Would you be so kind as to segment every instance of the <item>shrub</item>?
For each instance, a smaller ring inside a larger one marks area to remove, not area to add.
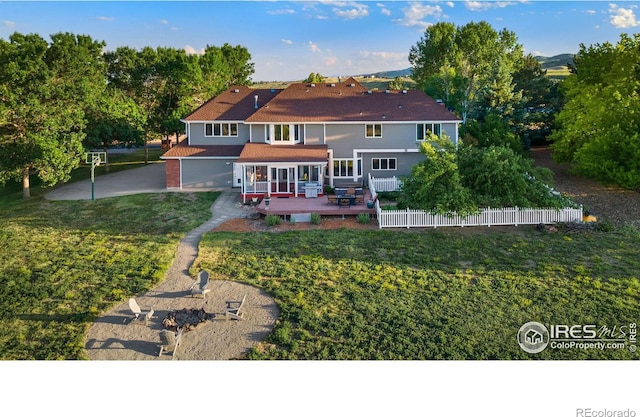
[[[283,222],[280,216],[270,214],[265,217],[265,222],[268,227],[271,227],[279,225]]]
[[[335,193],[335,189],[331,186],[329,185],[325,185],[324,188],[324,193],[327,194],[333,194]]]
[[[358,213],[357,219],[358,223],[365,224],[369,223],[370,219],[370,217],[369,213],[360,213],[359,215]]]
[[[321,216],[317,213],[311,213],[310,218],[311,223],[315,225],[317,225],[321,223]]]

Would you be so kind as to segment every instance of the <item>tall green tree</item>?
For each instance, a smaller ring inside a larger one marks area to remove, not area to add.
[[[62,33],[52,35],[50,43],[38,35],[13,33],[7,41],[0,39],[0,140],[0,182],[4,183],[11,180],[23,181],[23,198],[30,198],[30,176],[37,175],[47,186],[69,179],[71,170],[77,167],[82,157],[86,123],[85,114],[91,102],[101,95],[106,85],[102,50],[105,44],[94,40],[87,36]]]
[[[87,149],[101,148],[106,153],[109,147],[116,145],[129,146],[141,146],[144,121],[144,116],[140,113],[140,109],[135,102],[120,90],[112,88],[108,88],[87,114],[87,129],[84,144]],[[108,160],[105,166],[106,172],[110,171]]]
[[[640,79],[638,75],[640,67],[640,33],[633,36],[623,34],[616,45],[606,43],[589,46],[581,45],[578,53],[575,57],[574,73],[565,80],[563,86],[567,101],[563,109],[558,115],[556,121],[558,128],[551,136],[553,156],[556,161],[571,163],[573,172],[606,182],[612,182],[631,189],[640,189]]]
[[[421,143],[420,152],[426,156],[425,160],[414,165],[409,176],[403,180],[402,191],[402,197],[398,203],[399,206],[425,210],[432,213],[445,214],[456,212],[461,215],[467,215],[477,212],[478,208],[472,199],[470,191],[463,186],[458,164],[455,146],[451,140],[445,135],[441,137],[431,134],[428,140]]]
[[[461,116],[464,122],[470,117],[476,117],[487,112],[487,106],[504,112],[520,100],[519,94],[513,88],[512,73],[523,53],[514,33],[504,29],[499,32],[495,31],[486,21],[468,23],[464,26],[456,27],[450,23],[440,23],[430,26],[418,43],[411,48],[409,58],[412,68],[412,76],[419,86],[429,94],[434,95],[429,89],[440,91],[447,107],[455,109]]]

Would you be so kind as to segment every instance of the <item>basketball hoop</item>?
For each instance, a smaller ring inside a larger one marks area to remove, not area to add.
[[[101,164],[107,162],[107,156],[106,152],[86,152],[85,155],[85,163],[91,164],[91,185],[92,183],[91,192],[91,199],[94,200],[95,198],[94,190],[95,174],[95,168]]]

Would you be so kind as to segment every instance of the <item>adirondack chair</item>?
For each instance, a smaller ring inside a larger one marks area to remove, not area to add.
[[[206,299],[206,294],[211,290],[208,288],[209,282],[209,273],[203,270],[199,272],[196,282],[190,287],[192,297],[197,294],[202,294],[204,299]]]
[[[145,320],[145,324],[148,324],[149,319],[153,318],[154,311],[152,307],[146,311],[142,311],[140,307],[134,298],[129,298],[129,305],[130,309],[134,315],[131,321],[135,321],[143,319]]]
[[[232,318],[238,320],[244,320],[244,312],[243,307],[246,300],[246,293],[241,301],[227,301],[227,306],[225,309],[225,316],[227,319]]]
[[[160,340],[161,340],[159,356],[161,356],[163,352],[172,352],[172,356],[175,356],[177,348],[181,341],[181,337],[183,332],[183,328],[180,328],[177,333],[170,330],[165,329],[160,332]]]

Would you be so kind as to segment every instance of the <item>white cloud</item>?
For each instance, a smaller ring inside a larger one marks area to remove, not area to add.
[[[586,10],[586,13],[590,15],[595,15],[596,13],[596,11],[594,10]]]
[[[473,11],[485,11],[492,8],[504,8],[510,6],[517,5],[517,2],[507,1],[466,1],[465,6],[468,10]]]
[[[164,19],[160,19],[159,22],[160,23],[164,25],[170,24],[169,23],[169,21]]]
[[[447,6],[452,8],[454,7],[454,3],[453,1],[449,1],[445,3]]]
[[[636,18],[634,11],[631,9],[637,8],[637,6],[630,6],[630,8],[626,8],[620,7],[615,4],[609,4],[610,21],[613,26],[617,28],[627,28],[639,26],[640,24]]]
[[[368,5],[363,4],[355,2],[332,2],[330,3],[338,7],[333,8],[333,12],[338,16],[347,19],[354,19],[368,16]]]
[[[278,10],[268,11],[267,13],[271,15],[280,15],[291,14],[295,14],[295,10],[291,9],[282,9]]]
[[[325,61],[325,65],[328,66],[333,66],[337,63],[338,59],[335,57],[328,57]]]
[[[196,49],[189,45],[187,45],[183,48],[188,55],[203,55],[205,52],[204,48],[199,49],[201,50],[196,50]]]
[[[5,21],[1,21],[2,25],[8,28],[13,28],[16,24],[16,23],[12,21],[4,20]]]
[[[308,44],[311,51],[311,52],[315,53],[320,52],[320,48],[316,44],[311,41],[310,40]]]
[[[380,12],[384,15],[389,16],[392,14],[390,10],[383,4],[381,3],[377,3],[377,5],[380,9]]]
[[[289,45],[293,44],[293,41],[288,39],[281,39],[281,41],[285,44]]]
[[[442,8],[438,5],[428,5],[421,3],[414,2],[407,7],[403,9],[404,14],[404,18],[393,20],[396,22],[404,26],[417,26],[425,29],[433,24],[423,21],[427,16],[440,17],[442,16]]]

